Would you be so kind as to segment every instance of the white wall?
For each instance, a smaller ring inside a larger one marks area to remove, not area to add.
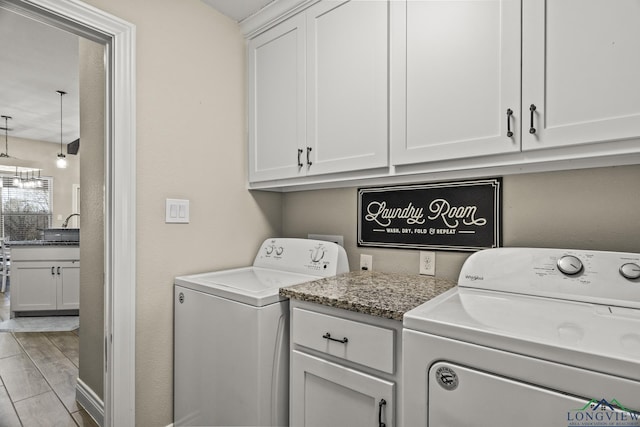
[[[136,380],[136,426],[163,426],[172,423],[173,391],[173,282],[174,276],[250,264],[260,243],[267,237],[280,234],[281,200],[279,194],[251,193],[246,190],[245,91],[245,59],[244,40],[236,23],[223,16],[199,0],[157,0],[153,2],[122,0],[88,0],[90,4],[137,25],[137,189]],[[164,224],[165,198],[185,198],[191,201],[191,222],[185,225]]]
[[[640,166],[626,166],[545,173],[505,176],[503,182],[503,246],[551,247],[640,252]],[[345,238],[345,245],[351,270],[359,269],[360,253],[373,254],[373,270],[419,274],[419,251],[357,247],[357,193],[355,188],[342,189],[287,193],[283,197],[283,233],[288,237],[306,237],[307,233],[342,234]],[[436,276],[457,279],[461,266],[469,253],[438,251],[436,255]]]

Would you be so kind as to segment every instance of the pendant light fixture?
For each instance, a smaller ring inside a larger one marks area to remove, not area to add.
[[[60,152],[57,156],[57,160],[56,164],[58,168],[67,168],[67,162],[66,157],[63,153],[63,137],[62,133],[63,129],[62,124],[62,99],[63,95],[66,95],[66,92],[59,90],[56,93],[60,94]]]
[[[12,117],[10,116],[2,115],[1,117],[5,119],[5,151],[4,153],[0,153],[0,157],[9,157],[8,152],[8,119],[12,119]]]

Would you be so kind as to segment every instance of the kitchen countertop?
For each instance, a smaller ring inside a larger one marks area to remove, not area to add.
[[[456,286],[456,282],[436,277],[371,271],[355,271],[336,276],[305,283],[284,288],[280,288],[279,295],[290,298],[348,310],[401,321],[406,312]]]
[[[36,240],[30,240],[26,241],[10,241],[6,244],[10,247],[36,246],[34,247],[42,246],[79,246],[79,242],[75,241],[72,242],[68,241],[58,241]]]

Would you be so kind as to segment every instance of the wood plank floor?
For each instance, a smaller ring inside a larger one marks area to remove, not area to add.
[[[0,332],[0,426],[5,427],[58,426],[67,427],[97,426],[96,422],[75,402],[75,386],[78,373],[78,331],[67,332],[23,333]],[[8,310],[8,297],[0,292],[0,310]]]

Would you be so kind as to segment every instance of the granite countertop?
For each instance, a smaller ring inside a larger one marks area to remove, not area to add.
[[[9,247],[35,246],[39,247],[40,246],[79,246],[79,241],[60,241],[38,240],[28,240],[26,241],[10,241],[7,243]]]
[[[280,295],[295,299],[396,320],[401,320],[406,312],[456,286],[456,282],[436,277],[371,271],[357,271],[279,289]]]

